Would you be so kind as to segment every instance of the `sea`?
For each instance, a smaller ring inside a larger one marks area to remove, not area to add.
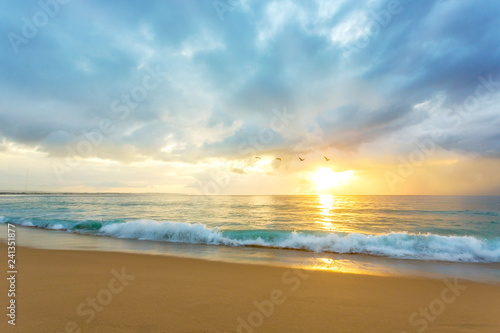
[[[17,225],[17,245],[41,249],[112,251],[188,257],[231,262],[295,267],[358,274],[424,276],[437,278],[454,277],[471,280],[500,283],[500,196],[349,196],[324,194],[316,196],[201,196],[171,194],[15,194],[0,196],[0,241],[7,241],[7,223]]]

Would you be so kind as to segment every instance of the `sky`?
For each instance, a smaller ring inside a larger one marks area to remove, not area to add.
[[[114,1],[38,0],[0,2],[0,162],[0,191],[159,192],[194,194],[441,194],[500,195],[500,1],[474,1],[348,0],[268,1],[244,0]]]

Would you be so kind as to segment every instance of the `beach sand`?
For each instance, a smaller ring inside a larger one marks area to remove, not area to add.
[[[337,332],[417,332],[419,328],[426,332],[500,332],[500,285],[478,283],[450,278],[447,282],[437,279],[374,276],[317,271],[304,271],[278,267],[228,263],[166,256],[82,251],[43,250],[17,247],[16,326],[7,325],[6,313],[8,284],[5,278],[1,284],[2,332],[54,332],[98,332]],[[5,253],[5,262],[2,266],[6,272],[6,244],[0,244],[1,253]]]

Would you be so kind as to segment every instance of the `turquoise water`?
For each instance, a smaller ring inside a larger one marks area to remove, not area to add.
[[[215,196],[194,196],[155,194],[92,194],[88,195],[0,195],[0,222],[46,229],[50,232],[61,231],[72,233],[178,244],[215,245],[242,248],[275,248],[293,250],[302,250],[312,253],[357,254],[408,260],[451,262],[500,263],[500,196]]]

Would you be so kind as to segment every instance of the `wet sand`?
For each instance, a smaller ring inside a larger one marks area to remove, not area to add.
[[[485,284],[450,278],[446,280],[421,278],[389,277],[316,271],[295,270],[282,267],[228,263],[186,258],[125,253],[57,250],[46,250],[17,247],[16,314],[16,326],[7,324],[8,280],[3,278],[1,304],[4,313],[0,332],[72,332],[283,332],[445,332],[500,332],[500,284]],[[7,252],[5,243],[0,243],[0,252],[5,254],[2,267],[7,275]]]

